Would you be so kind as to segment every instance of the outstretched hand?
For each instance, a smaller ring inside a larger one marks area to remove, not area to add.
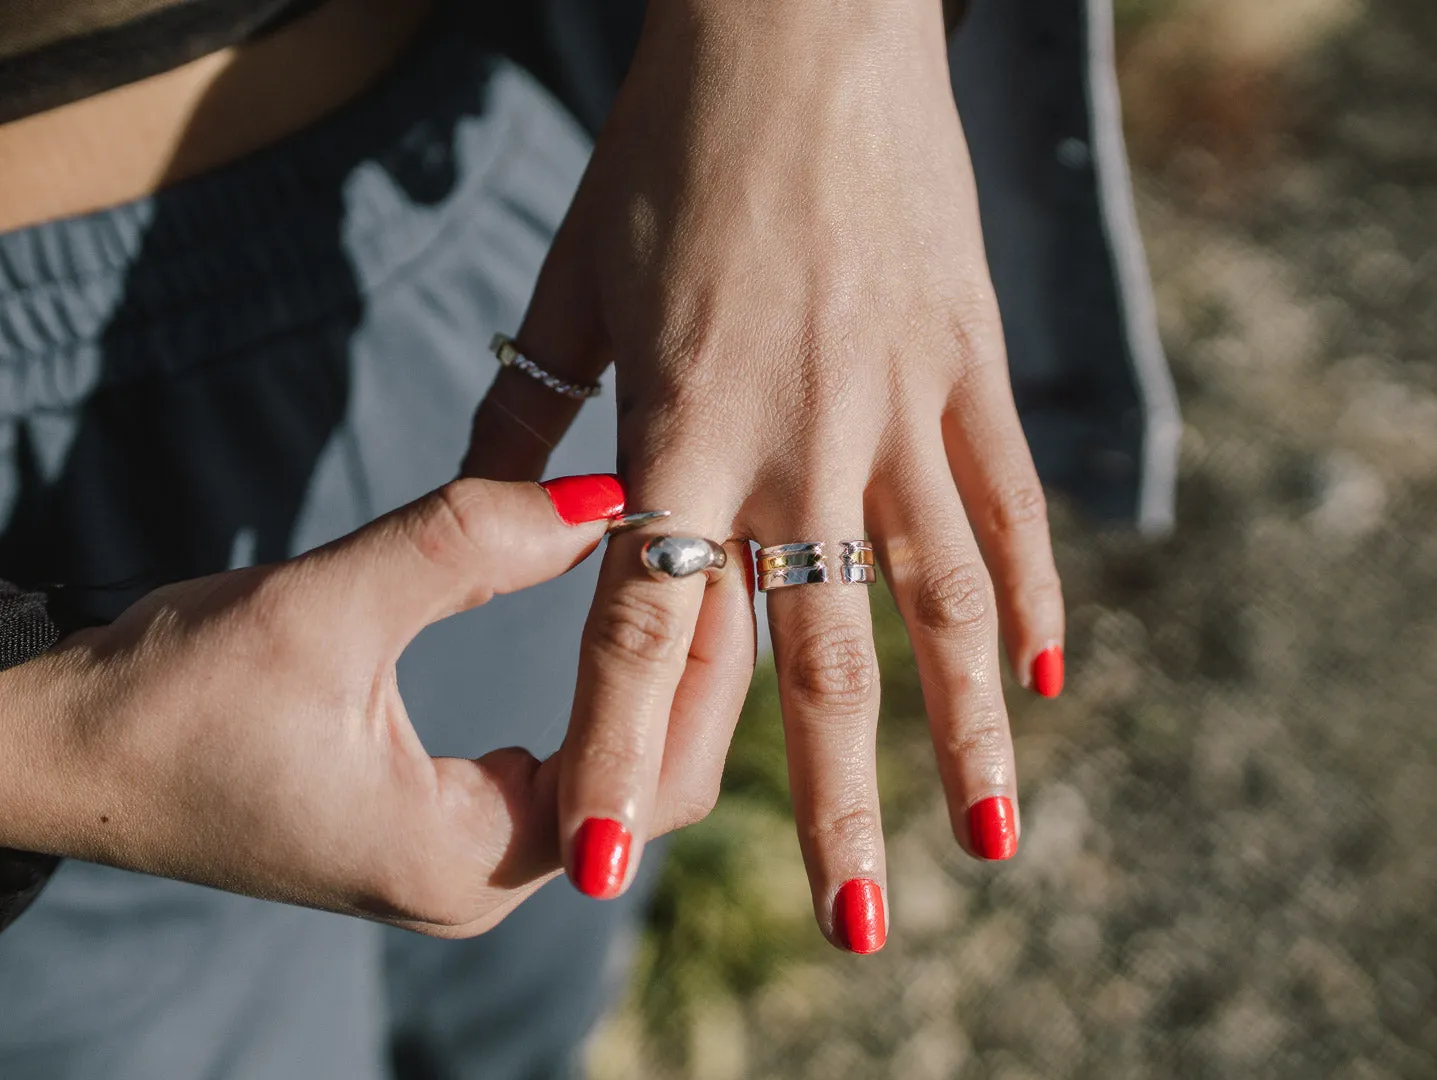
[[[1064,612],[1040,487],[1012,400],[999,317],[983,249],[972,170],[950,89],[940,4],[923,0],[844,4],[677,1],[652,5],[638,54],[547,263],[518,339],[535,362],[568,380],[591,382],[612,360],[618,373],[619,463],[635,509],[672,509],[661,531],[774,544],[871,538],[911,634],[956,840],[977,857],[1008,858],[1018,846],[1017,782],[1000,674],[999,629],[1019,680],[1047,695],[1061,686]],[[886,931],[885,870],[875,764],[878,682],[867,595],[861,586],[832,583],[789,588],[769,596],[796,818],[819,923],[834,943],[863,952],[881,946]],[[559,778],[559,828],[570,867],[632,843],[621,888],[655,826],[673,729],[706,710],[716,743],[732,728],[721,708],[680,693],[692,629],[703,622],[704,590],[694,582],[653,583],[637,567],[638,534],[611,544],[586,631],[577,696]],[[504,371],[477,415],[469,469],[479,475],[533,475],[577,408],[520,373]]]

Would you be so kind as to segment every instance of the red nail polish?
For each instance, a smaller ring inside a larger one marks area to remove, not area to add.
[[[571,880],[582,893],[597,899],[610,899],[617,896],[625,878],[632,839],[630,832],[616,820],[591,817],[583,823],[575,836],[572,857]]]
[[[1040,695],[1047,698],[1057,697],[1063,688],[1064,680],[1064,655],[1061,647],[1053,646],[1040,653],[1033,661],[1031,683],[1033,690]]]
[[[882,889],[876,882],[866,879],[854,879],[847,882],[837,891],[834,907],[834,921],[836,936],[845,947],[858,954],[868,954],[880,950],[886,941],[886,929]]]
[[[623,487],[617,476],[609,474],[591,474],[557,478],[545,482],[541,485],[548,494],[560,518],[569,526],[603,520],[623,513],[626,499]]]
[[[1005,796],[993,796],[983,799],[969,808],[968,817],[971,840],[975,853],[987,860],[1004,860],[1010,858],[1016,853],[1018,842],[1015,817],[1011,801]]]
[[[756,592],[756,568],[751,544],[746,542],[742,544],[743,556],[743,568],[749,596],[751,600],[755,598]]]

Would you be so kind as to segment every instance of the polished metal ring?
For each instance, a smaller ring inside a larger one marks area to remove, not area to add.
[[[811,567],[824,564],[825,558],[820,545],[805,546],[803,551],[774,554],[765,554],[761,552],[757,557],[757,570],[761,573],[779,569]]]
[[[640,551],[641,562],[650,575],[660,579],[676,579],[688,577],[700,572],[705,572],[710,581],[717,580],[727,563],[727,553],[723,546],[709,539],[698,537],[668,536],[655,536],[646,541]]]
[[[839,546],[840,572],[840,580],[845,583],[871,585],[877,582],[876,560],[873,545],[867,541],[842,541]]]
[[[776,545],[762,548],[757,553],[757,589],[762,592],[800,585],[826,583],[829,577],[823,542],[806,542]]]
[[[504,333],[497,333],[491,338],[490,348],[501,364],[521,371],[553,391],[571,399],[582,401],[598,396],[602,391],[598,384],[582,384],[565,381],[546,371],[530,359],[520,350],[516,341]]]

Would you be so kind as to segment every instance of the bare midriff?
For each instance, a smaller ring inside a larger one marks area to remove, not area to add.
[[[433,0],[333,0],[264,39],[216,52],[168,72],[0,126],[0,232],[120,204],[223,165],[300,130],[357,96],[389,69],[415,39],[431,8]]]

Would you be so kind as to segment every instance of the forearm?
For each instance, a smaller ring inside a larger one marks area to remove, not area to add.
[[[74,815],[60,813],[60,807],[76,797],[78,787],[64,751],[69,711],[60,704],[67,699],[65,665],[49,653],[65,627],[50,616],[44,597],[0,582],[0,931],[14,921],[36,897],[59,863],[59,853],[68,849],[66,834],[73,832]]]
[[[36,784],[46,785],[44,754],[36,754],[37,706],[34,672],[21,665],[0,672],[0,931],[4,930],[30,905],[52,875],[59,862],[58,856],[15,848],[44,847],[43,830],[37,827],[33,794]],[[0,640],[0,651],[9,659],[24,659],[23,654],[42,650],[50,645],[55,631],[26,616],[27,628]],[[51,776],[48,781],[55,784],[59,778]]]

